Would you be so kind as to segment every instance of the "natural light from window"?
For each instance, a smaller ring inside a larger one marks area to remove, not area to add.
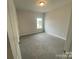
[[[43,27],[43,19],[41,18],[37,18],[37,29],[42,29]]]

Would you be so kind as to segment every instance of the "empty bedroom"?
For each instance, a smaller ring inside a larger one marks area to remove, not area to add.
[[[71,30],[72,32],[71,27],[72,27],[71,23],[72,19],[71,20],[72,8],[72,0],[13,0],[14,5],[16,14],[16,20],[13,21],[16,22],[14,23],[12,24],[17,24],[17,31],[15,33],[18,31],[18,34],[17,34],[19,38],[18,43],[20,50],[21,54],[21,58],[24,59],[72,59],[71,55],[72,49],[71,40],[72,42],[71,35]],[[16,27],[15,25],[14,25],[15,29]],[[13,10],[8,10],[11,11]],[[66,54],[67,56],[64,55]]]

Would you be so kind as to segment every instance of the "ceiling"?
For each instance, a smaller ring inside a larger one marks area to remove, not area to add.
[[[43,7],[40,7],[36,5],[36,0],[14,0],[15,5],[16,9],[21,10],[29,10],[39,12],[47,12],[51,10],[55,9],[66,4],[70,3],[72,0],[48,0],[48,2],[47,6]]]

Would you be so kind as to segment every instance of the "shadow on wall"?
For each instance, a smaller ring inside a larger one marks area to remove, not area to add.
[[[13,57],[11,49],[9,39],[7,35],[7,59],[13,59]]]

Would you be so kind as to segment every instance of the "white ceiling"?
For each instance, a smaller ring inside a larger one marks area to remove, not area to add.
[[[48,2],[47,6],[42,8],[42,7],[37,6],[35,1],[37,0],[14,0],[14,1],[16,8],[16,9],[25,10],[30,10],[40,12],[47,12],[53,9],[57,8],[66,4],[70,3],[72,0],[48,0]]]

